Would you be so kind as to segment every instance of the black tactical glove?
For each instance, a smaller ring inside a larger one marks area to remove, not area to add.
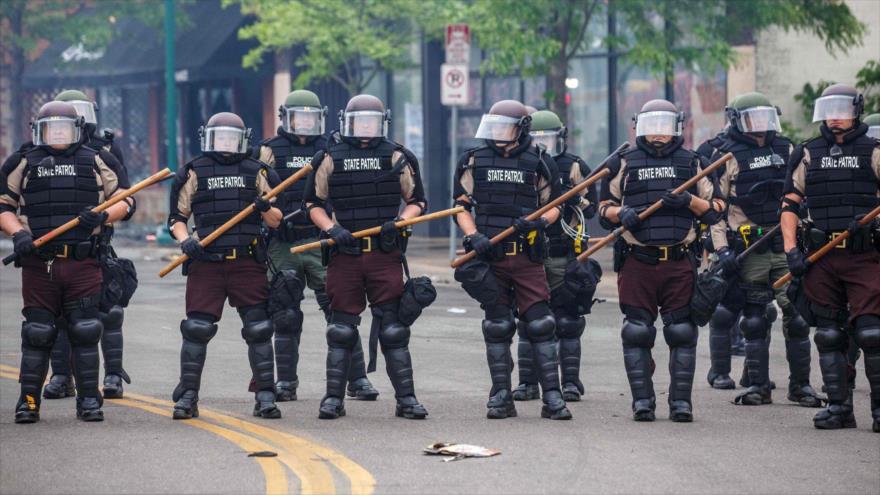
[[[350,231],[335,223],[332,227],[325,232],[334,242],[339,247],[354,247],[358,246],[359,240],[354,237]]]
[[[525,215],[514,220],[513,225],[514,230],[519,234],[527,234],[533,231],[542,231],[548,226],[548,222],[545,218],[541,217],[536,220],[528,220]]]
[[[786,252],[786,260],[790,271],[793,276],[798,277],[803,276],[809,267],[810,263],[805,254],[797,248],[793,248],[792,250]]]
[[[721,269],[724,274],[729,276],[734,274],[739,268],[739,264],[736,258],[735,252],[728,247],[724,247],[716,252],[717,259],[717,266]]]
[[[91,231],[105,223],[109,215],[106,211],[104,211],[97,213],[92,211],[92,207],[85,207],[77,216],[79,223],[78,227],[87,231]]]
[[[596,205],[591,203],[587,207],[582,210],[585,218],[590,219],[594,218],[597,212],[597,207]]]
[[[692,195],[686,191],[678,194],[671,192],[666,192],[661,196],[661,200],[664,206],[675,209],[689,208],[692,199]]]
[[[867,229],[871,226],[870,222],[863,226],[858,223],[865,217],[865,214],[860,214],[855,216],[853,220],[849,223],[847,229],[850,235],[851,236],[861,229]]]
[[[621,224],[628,230],[633,230],[639,226],[641,222],[639,218],[638,214],[634,208],[625,205],[620,207],[618,214],[619,219]]]
[[[474,251],[479,255],[484,255],[490,252],[493,246],[487,236],[479,232],[474,233],[464,237],[464,246],[466,249],[470,249]]]
[[[270,201],[262,198],[261,196],[257,196],[254,200],[253,203],[256,210],[261,213],[265,213],[271,209],[272,205]]]
[[[198,240],[192,237],[189,237],[180,244],[181,250],[186,256],[193,260],[198,260],[204,257],[205,252],[203,247]]]
[[[31,234],[23,229],[15,233],[13,236],[14,253],[20,257],[28,256],[36,252],[36,247],[34,244],[34,240]]]
[[[380,248],[382,251],[387,253],[392,251],[399,246],[398,241],[400,239],[401,235],[400,229],[394,224],[402,219],[398,217],[393,220],[388,221],[383,224],[379,235],[380,241]]]

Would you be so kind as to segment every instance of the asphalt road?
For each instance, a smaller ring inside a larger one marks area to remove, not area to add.
[[[20,340],[20,276],[12,267],[0,268],[0,492],[5,493],[447,493],[767,493],[880,494],[880,435],[871,432],[868,390],[860,363],[854,404],[859,428],[842,431],[817,431],[812,426],[813,409],[800,408],[786,401],[787,368],[779,323],[774,328],[771,376],[780,385],[770,406],[742,407],[731,404],[736,391],[713,391],[704,380],[709,363],[707,334],[700,340],[694,397],[695,423],[678,425],[665,418],[668,352],[660,336],[654,354],[657,364],[658,422],[637,424],[630,419],[630,400],[619,339],[620,314],[614,299],[614,275],[607,269],[601,292],[609,301],[594,308],[585,333],[582,372],[587,391],[584,402],[569,404],[575,419],[566,423],[540,419],[540,402],[516,403],[520,417],[497,422],[484,417],[489,381],[477,306],[451,280],[441,251],[410,258],[415,272],[430,272],[438,283],[438,300],[413,327],[412,347],[417,394],[431,415],[423,422],[393,418],[393,392],[381,361],[371,379],[381,393],[378,402],[346,401],[348,416],[332,422],[317,419],[318,404],[323,395],[325,348],[322,321],[311,293],[304,302],[305,326],[301,351],[299,401],[280,404],[284,417],[275,421],[251,418],[252,396],[246,390],[250,374],[237,314],[228,306],[217,335],[210,344],[201,393],[202,418],[188,422],[170,420],[170,397],[179,373],[178,359],[185,278],[175,274],[160,280],[155,274],[165,263],[134,252],[142,285],[125,315],[125,366],[133,380],[123,401],[106,401],[104,423],[81,423],[75,419],[73,398],[43,402],[42,421],[34,425],[13,425]],[[470,443],[500,450],[500,456],[445,463],[421,452],[425,446],[437,441]],[[247,457],[249,451],[276,451],[277,457]],[[814,350],[813,384],[821,384]],[[365,344],[369,326],[366,321],[361,329]],[[740,369],[742,358],[735,358],[734,369]]]

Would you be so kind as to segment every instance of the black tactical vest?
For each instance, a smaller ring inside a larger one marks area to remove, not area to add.
[[[809,214],[816,228],[828,233],[845,231],[856,215],[867,213],[880,203],[877,196],[878,188],[878,180],[871,167],[871,156],[878,142],[864,134],[840,146],[841,155],[831,157],[831,149],[834,145],[821,136],[808,141],[804,146],[809,152],[810,162],[806,169],[805,192]]]
[[[681,185],[696,174],[696,154],[679,146],[671,154],[661,157],[652,156],[638,147],[625,152],[620,156],[626,160],[626,174],[623,190],[623,204],[641,210],[660,200],[663,194]],[[673,245],[681,243],[686,237],[693,225],[695,217],[691,211],[685,208],[673,209],[664,206],[641,223],[632,233],[638,241],[648,245]],[[696,186],[689,191],[696,195]]]
[[[33,148],[24,155],[27,161],[26,169],[24,173],[25,181],[21,194],[24,204],[21,208],[21,214],[27,217],[29,227],[34,237],[38,238],[76,217],[86,207],[93,207],[99,205],[101,186],[98,179],[99,171],[95,158],[97,152],[87,147],[77,146],[76,150],[63,154],[51,154],[42,147]],[[89,240],[92,234],[76,227],[55,238],[50,244],[72,244]],[[39,163],[51,155],[55,164],[43,166]]]
[[[531,213],[537,210],[539,197],[537,187],[541,163],[537,148],[531,145],[524,151],[514,156],[504,157],[485,145],[470,152],[473,159],[472,170],[474,185],[472,196],[474,200],[476,226],[480,232],[490,237],[494,236],[512,225],[514,219]]]
[[[292,140],[283,135],[278,135],[263,142],[262,144],[271,148],[274,158],[274,169],[282,182],[311,162],[317,152],[326,149],[326,138],[320,136],[303,145],[297,140]],[[278,196],[277,205],[285,215],[295,211],[301,208],[305,189],[306,180],[302,179],[294,183]],[[314,226],[306,214],[294,216],[292,223],[297,226],[308,227]]]
[[[549,241],[550,256],[564,256],[568,254],[573,246],[573,240],[563,232],[562,226],[562,222],[569,222],[574,218],[574,214],[569,207],[566,207],[558,221],[548,226],[545,231]],[[574,185],[571,180],[570,175],[572,168],[580,166],[578,162],[578,157],[572,154],[566,152],[562,154],[554,157],[562,184],[561,194],[571,189]]]
[[[187,165],[197,176],[197,189],[192,198],[192,210],[196,231],[199,237],[203,239],[242,210],[252,204],[254,200],[260,193],[256,185],[257,179],[263,166],[260,162],[251,158],[245,158],[238,162],[222,163],[207,155],[201,155]],[[260,237],[261,217],[258,212],[254,212],[222,235],[206,248],[206,252],[225,253],[233,248],[244,250]]]
[[[327,150],[333,161],[334,168],[329,180],[329,194],[330,204],[339,224],[353,232],[380,225],[398,216],[402,199],[400,181],[401,166],[394,169],[392,154],[398,148],[395,143],[382,139],[376,147],[360,148],[353,146],[344,141],[335,142],[329,145]]]
[[[736,195],[729,198],[729,202],[740,207],[748,218],[757,225],[766,227],[775,225],[779,222],[778,210],[782,198],[789,152],[791,143],[787,138],[777,137],[763,147],[730,138],[718,149],[722,153],[732,152],[740,169],[732,185]]]

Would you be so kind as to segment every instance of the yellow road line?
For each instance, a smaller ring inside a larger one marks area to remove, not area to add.
[[[277,459],[284,463],[300,479],[300,490],[306,494],[335,494],[335,485],[324,461],[329,462],[349,479],[351,493],[357,495],[374,495],[376,480],[366,469],[337,451],[289,433],[253,423],[228,415],[205,409],[200,407],[200,416],[250,433],[277,445],[283,449]],[[147,396],[126,392],[126,398],[160,406],[172,407],[173,403]],[[0,369],[7,369],[15,372],[17,377],[18,369],[0,364]]]
[[[229,441],[246,451],[272,450],[271,446],[265,442],[232,430],[220,427],[208,422],[197,419],[193,419],[184,422],[185,424],[205,430]],[[288,487],[288,481],[283,467],[277,458],[266,458],[254,457],[262,470],[266,483],[266,495],[285,495],[289,492]],[[160,409],[154,406],[127,399],[113,400],[113,404],[117,404],[146,411],[167,418],[171,417],[170,411],[166,409]],[[0,378],[18,380],[18,374],[16,369],[0,364]]]

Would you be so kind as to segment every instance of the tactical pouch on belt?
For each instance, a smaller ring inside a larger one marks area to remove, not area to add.
[[[541,264],[548,254],[548,244],[544,233],[536,230],[528,233],[523,239],[524,245],[524,250],[531,261]]]
[[[423,310],[432,304],[436,298],[437,293],[429,277],[423,276],[409,278],[405,283],[399,304],[398,315],[398,319],[404,326],[411,326],[421,314]]]
[[[482,305],[492,305],[496,303],[500,295],[500,289],[496,278],[490,264],[484,261],[477,259],[473,259],[461,265],[455,269],[454,276],[455,280],[459,282],[464,290],[474,299]]]
[[[697,276],[690,305],[690,313],[694,323],[698,326],[704,326],[709,322],[718,305],[721,301],[726,293],[728,288],[728,282],[715,270],[705,270]]]
[[[622,268],[624,264],[625,260],[629,253],[629,246],[622,238],[618,238],[615,242],[613,246],[613,270],[615,273],[619,272]]]
[[[133,261],[117,257],[112,247],[108,246],[100,260],[102,271],[102,279],[100,309],[105,312],[117,305],[127,307],[138,285],[137,273]]]
[[[270,315],[289,309],[299,309],[302,300],[304,296],[304,284],[297,274],[296,270],[277,270],[271,265],[273,273],[269,286],[269,296],[267,310]]]
[[[589,257],[586,262],[579,262],[573,259],[569,261],[566,267],[563,283],[551,293],[551,303],[554,308],[562,307],[569,313],[576,316],[590,314],[592,306],[597,301],[593,298],[602,275],[602,269],[598,262]]]

